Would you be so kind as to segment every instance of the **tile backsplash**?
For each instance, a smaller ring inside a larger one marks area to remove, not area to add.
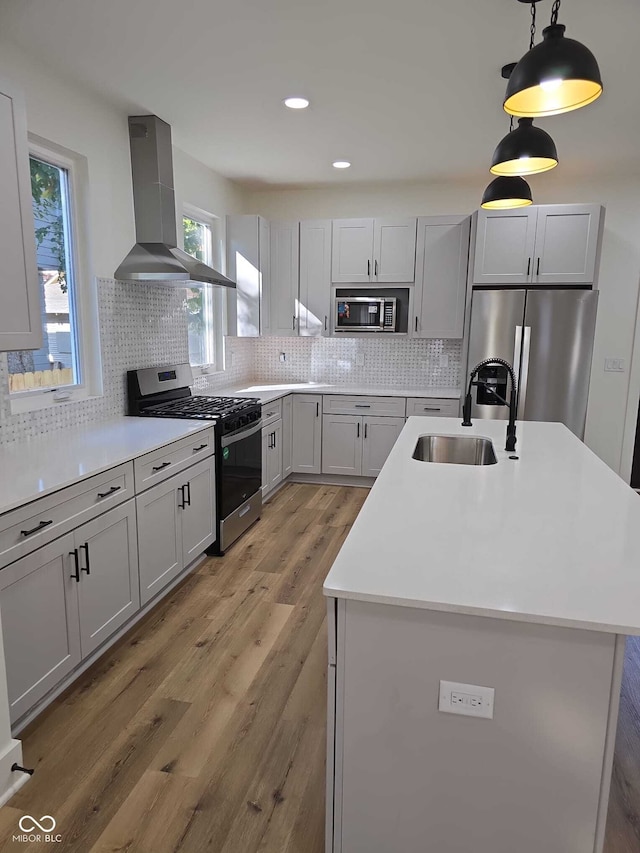
[[[126,414],[125,374],[127,369],[147,367],[156,364],[188,361],[187,319],[184,303],[185,291],[180,288],[154,284],[123,282],[107,279],[97,281],[103,375],[103,395],[84,400],[57,403],[52,407],[32,412],[12,415],[8,391],[8,375],[6,355],[0,353],[0,446],[55,431],[113,418]],[[233,364],[224,374],[198,377],[195,384],[200,392],[213,392],[219,387],[252,378],[253,362],[251,342],[240,339],[227,339],[227,348],[235,340]]]
[[[336,384],[383,386],[459,388],[462,376],[462,340],[429,340],[398,338],[371,339],[353,338],[254,338],[254,379],[288,382],[305,381]],[[280,362],[280,353],[285,353],[286,361]]]
[[[89,399],[57,403],[52,407],[28,413],[11,414],[6,355],[0,353],[0,446],[77,426],[119,417],[126,412],[125,372],[129,369],[188,360],[187,320],[184,289],[148,283],[121,282],[109,279],[98,279],[98,296],[103,374],[103,394]],[[228,338],[225,343],[226,368],[224,373],[197,376],[194,385],[196,392],[213,394],[226,386],[246,383],[250,380],[279,382],[308,381],[355,385],[422,387],[459,387],[461,379],[461,342],[449,340],[414,340],[399,338],[372,339],[338,338]],[[286,353],[286,362],[280,362],[280,353]]]

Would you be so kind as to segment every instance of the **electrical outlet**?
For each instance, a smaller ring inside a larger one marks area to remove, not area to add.
[[[624,372],[625,368],[624,363],[625,365],[624,359],[618,358],[605,358],[605,366],[604,368],[605,372]]]
[[[364,354],[359,353],[357,354],[356,355],[356,360],[355,358],[357,368],[358,367],[363,367],[365,364],[365,358]]]
[[[494,688],[444,681],[440,681],[439,706],[439,711],[447,713],[479,717],[493,720],[495,692]]]
[[[281,363],[285,363],[287,359],[286,354],[287,353],[281,352],[280,352],[279,356],[279,360]]]

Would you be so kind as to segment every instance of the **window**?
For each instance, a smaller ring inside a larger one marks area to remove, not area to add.
[[[186,305],[188,314],[189,359],[192,366],[223,370],[224,297],[220,288],[209,285],[192,283],[187,289]],[[205,216],[198,217],[185,214],[183,218],[184,238],[184,250],[207,265],[214,265],[213,254],[213,236],[214,220],[201,221]]]
[[[43,347],[37,351],[20,351],[8,353],[9,382],[10,392],[15,393],[44,391],[80,385],[83,381],[79,347],[74,264],[70,168],[32,153],[30,157],[32,200],[35,227],[37,264],[40,286]]]

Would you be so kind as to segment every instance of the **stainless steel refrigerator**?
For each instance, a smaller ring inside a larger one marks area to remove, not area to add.
[[[575,289],[477,289],[473,290],[467,372],[465,378],[465,392],[470,370],[477,364],[488,357],[500,357],[513,365],[518,382],[518,420],[563,421],[580,439],[584,436],[598,297],[598,291]],[[490,386],[474,388],[472,414],[477,418],[505,419],[508,415],[491,390],[508,400],[509,386],[504,368],[487,368],[484,376],[478,376]]]

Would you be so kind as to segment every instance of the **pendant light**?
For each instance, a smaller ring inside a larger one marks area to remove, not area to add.
[[[490,170],[493,174],[506,176],[535,174],[547,171],[558,165],[558,158],[555,144],[551,136],[542,129],[533,126],[533,119],[528,117],[519,119],[517,128],[513,129],[513,117],[511,117],[511,130],[499,143],[493,154]],[[509,79],[517,63],[510,63],[503,67],[501,73],[503,78]],[[535,6],[532,6],[532,20],[531,43],[533,44],[535,33]]]
[[[532,194],[529,184],[520,176],[502,176],[494,179],[485,189],[482,199],[481,206],[486,209],[505,209],[522,207],[532,205]]]
[[[517,64],[509,79],[503,107],[507,113],[521,117],[536,117],[560,114],[583,107],[597,99],[603,91],[603,85],[597,61],[589,49],[579,42],[565,37],[565,26],[557,23],[561,0],[554,0],[550,25],[543,30],[543,41],[531,49]]]

